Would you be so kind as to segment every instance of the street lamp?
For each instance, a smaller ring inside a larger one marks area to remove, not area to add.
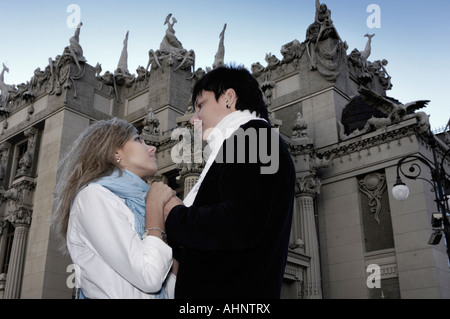
[[[400,173],[405,177],[413,180],[420,179],[430,183],[432,187],[432,191],[435,195],[435,201],[437,205],[437,212],[433,212],[431,222],[433,232],[428,244],[434,245],[438,245],[444,233],[447,246],[447,253],[450,262],[450,251],[448,246],[450,238],[450,230],[449,219],[450,209],[449,211],[450,182],[448,176],[445,171],[443,163],[447,155],[450,155],[450,149],[445,152],[441,162],[438,161],[436,151],[436,139],[430,131],[428,141],[433,151],[433,162],[421,155],[409,155],[400,159],[397,164],[397,178],[392,190],[392,194],[396,200],[404,201],[408,198],[409,190],[400,177]],[[421,177],[421,167],[415,162],[410,165],[406,173],[403,169],[403,165],[408,165],[404,162],[418,160],[430,169],[431,177],[431,181],[425,178]]]

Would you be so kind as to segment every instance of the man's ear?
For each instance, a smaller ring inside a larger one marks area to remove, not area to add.
[[[234,89],[230,88],[226,90],[224,94],[229,105],[232,106],[236,106],[237,99],[237,95]]]

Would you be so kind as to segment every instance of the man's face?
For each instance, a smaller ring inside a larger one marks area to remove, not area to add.
[[[235,111],[234,106],[230,104],[229,97],[227,101],[227,93],[225,93],[221,96],[220,96],[218,101],[217,101],[213,92],[209,91],[202,91],[198,96],[196,102],[194,115],[191,119],[191,123],[194,124],[199,121],[203,122],[202,123],[202,138],[205,142],[207,138],[212,129],[226,116]],[[227,105],[231,107],[227,109]]]

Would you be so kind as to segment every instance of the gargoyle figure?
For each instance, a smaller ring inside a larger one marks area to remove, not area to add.
[[[181,68],[182,69],[184,69],[194,66],[194,70],[195,68],[195,54],[194,50],[191,50],[187,51],[182,61],[179,65],[174,71],[174,72]]]
[[[157,52],[161,52],[159,51],[155,52],[155,51],[151,49],[149,52],[149,61],[146,70],[147,72],[150,66],[150,65],[156,63],[157,67],[158,67],[160,68],[163,73],[164,73],[164,71],[162,67],[160,62],[159,57],[157,54]],[[156,66],[154,66],[155,67],[156,69]]]
[[[405,104],[399,104],[395,103],[371,90],[361,87],[358,91],[365,101],[371,106],[376,108],[385,114],[386,114],[392,125],[393,124],[413,118],[417,118],[421,127],[420,132],[425,132],[429,130],[430,126],[427,115],[423,112],[414,113],[419,110],[427,106],[430,101],[428,100],[420,100],[412,102]]]

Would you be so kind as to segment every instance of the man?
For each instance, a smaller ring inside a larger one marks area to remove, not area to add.
[[[211,154],[197,183],[181,205],[180,199],[173,198],[165,207],[166,220],[165,225],[169,243],[173,247],[175,258],[180,262],[174,298],[190,299],[207,298],[255,298],[268,299],[279,298],[286,261],[291,226],[294,194],[295,172],[291,156],[279,135],[273,130],[268,122],[268,112],[258,83],[245,68],[221,67],[206,74],[196,85],[193,92],[194,115],[191,122],[197,125],[201,123],[203,137],[211,150]]]

